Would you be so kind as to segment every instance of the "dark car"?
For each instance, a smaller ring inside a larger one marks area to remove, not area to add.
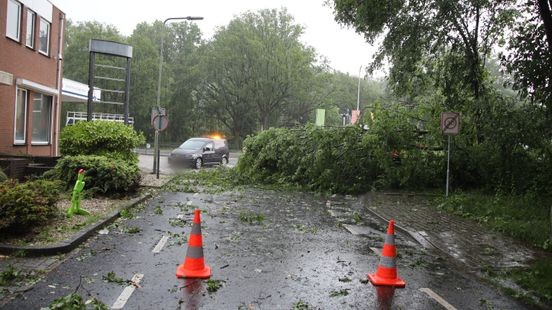
[[[229,158],[229,151],[227,141],[221,138],[190,138],[177,148],[171,152],[168,158],[169,164],[174,167],[179,166],[189,166],[198,169],[205,165],[216,165],[214,164],[227,165]]]

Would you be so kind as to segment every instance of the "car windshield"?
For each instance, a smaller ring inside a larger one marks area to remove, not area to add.
[[[194,140],[187,140],[179,147],[180,149],[191,150],[196,150],[201,149],[201,148],[205,142],[206,141]]]

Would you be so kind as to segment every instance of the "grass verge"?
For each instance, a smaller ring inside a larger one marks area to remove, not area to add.
[[[552,257],[547,257],[539,258],[526,268],[517,268],[509,271],[504,276],[514,280],[519,285],[523,288],[531,291],[543,302],[551,306],[552,306]]]
[[[550,224],[550,218],[549,214],[552,203],[552,197],[535,197],[534,195],[514,196],[494,196],[479,194],[457,194],[441,201],[439,207],[460,216],[474,219],[485,226],[509,236],[525,243],[548,251],[552,250],[551,242],[549,238]]]
[[[463,193],[452,195],[447,199],[439,200],[439,208],[446,210],[460,216],[473,219],[491,229],[502,233],[526,244],[543,250],[543,255],[534,261],[527,267],[512,269],[500,276],[512,280],[523,288],[532,292],[545,304],[552,304],[552,243],[550,239],[550,207],[552,203],[552,197],[538,197],[534,195],[511,196],[487,195],[476,193]],[[510,292],[513,297],[528,300],[516,292]]]

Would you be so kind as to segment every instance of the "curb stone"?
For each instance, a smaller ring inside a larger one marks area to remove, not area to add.
[[[439,249],[425,238],[419,234],[411,231],[395,223],[394,227],[398,231],[410,237],[410,239],[426,249],[432,249],[434,250]],[[368,207],[364,209],[385,223],[389,222],[390,219],[386,219],[385,217],[373,210]],[[367,193],[361,197],[361,203],[366,206],[366,201]]]
[[[24,252],[26,257],[45,256],[67,253],[74,249],[88,239],[96,231],[110,224],[117,219],[120,215],[121,210],[128,209],[152,197],[149,193],[133,199],[128,202],[121,205],[117,210],[113,212],[106,218],[96,223],[91,224],[82,229],[72,236],[65,240],[53,245],[37,246],[17,246],[2,244],[0,244],[0,254],[7,255],[19,252]]]

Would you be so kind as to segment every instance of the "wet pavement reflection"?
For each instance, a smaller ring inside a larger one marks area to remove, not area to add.
[[[203,292],[203,280],[199,279],[183,279],[183,286],[180,288],[182,292],[182,298],[180,299],[181,307],[180,309],[191,310],[199,309],[201,304],[201,300],[203,297],[202,290]]]
[[[376,305],[375,309],[380,310],[387,310],[392,309],[393,304],[393,300],[395,292],[395,287],[389,286],[376,286],[375,288],[377,300],[376,298]]]

